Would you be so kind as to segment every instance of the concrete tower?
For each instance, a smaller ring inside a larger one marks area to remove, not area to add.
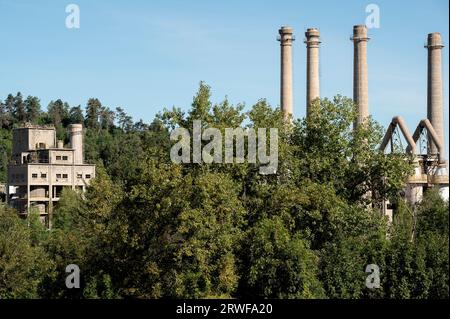
[[[353,36],[351,39],[354,44],[354,71],[353,94],[353,99],[358,108],[358,116],[354,124],[354,129],[360,124],[364,122],[369,115],[368,94],[368,79],[367,56],[367,43],[369,39],[367,35],[367,29],[365,25],[357,25],[353,27]]]
[[[428,82],[427,105],[427,117],[430,121],[442,145],[444,145],[444,132],[443,97],[442,74],[442,53],[441,53],[443,46],[440,33],[430,33],[428,36],[427,45],[425,46],[428,50]],[[437,148],[430,138],[430,144],[431,148],[429,151],[430,154],[437,154]]]
[[[307,46],[307,92],[306,96],[307,110],[307,117],[310,113],[311,102],[320,97],[319,69],[319,55],[320,35],[320,31],[316,28],[309,28],[305,34],[306,38],[305,42]]]
[[[286,117],[293,114],[293,93],[292,60],[292,44],[295,39],[293,35],[293,28],[286,26],[284,26],[279,29],[279,35],[278,40],[280,41],[281,49],[281,78],[280,97],[280,101],[281,109]]]
[[[74,164],[83,164],[84,161],[83,156],[83,128],[82,124],[71,124],[69,127],[70,142],[71,146],[74,150]]]

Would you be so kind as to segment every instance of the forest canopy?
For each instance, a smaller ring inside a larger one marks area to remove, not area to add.
[[[0,105],[0,181],[5,181],[13,128],[23,122],[54,125],[59,139],[68,143],[67,126],[73,123],[83,123],[85,127],[85,160],[97,164],[97,175],[84,195],[65,189],[53,217],[53,228],[48,232],[33,213],[24,221],[4,204],[0,204],[0,298],[229,298],[250,297],[273,298],[448,298],[449,248],[448,202],[444,202],[434,190],[427,191],[422,202],[412,207],[403,200],[404,183],[412,171],[411,160],[403,154],[384,154],[378,150],[384,129],[372,119],[354,131],[351,126],[357,114],[352,100],[341,96],[316,101],[310,118],[294,120],[287,126],[280,110],[272,107],[262,98],[246,112],[242,104],[233,105],[226,99],[216,104],[211,103],[211,88],[202,82],[190,108],[185,113],[181,108],[163,109],[150,123],[136,122],[122,108],[110,109],[94,98],[89,99],[84,110],[79,106],[72,106],[60,99],[51,101],[44,112],[37,97],[10,94]],[[228,164],[175,164],[170,159],[170,132],[177,127],[192,128],[193,120],[201,120],[205,128],[277,128],[279,133],[278,168],[276,175],[260,175],[258,163]],[[70,264],[78,265],[81,272],[81,289],[67,289],[65,267]],[[380,288],[367,288],[366,266],[376,264],[380,270]],[[387,199],[396,206],[393,223],[388,223],[379,206]]]

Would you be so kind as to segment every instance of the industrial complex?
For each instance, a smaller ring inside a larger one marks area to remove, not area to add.
[[[393,151],[395,142],[398,141],[399,128],[407,144],[403,151],[407,155],[411,157],[415,164],[415,174],[409,178],[405,193],[405,197],[408,203],[413,204],[421,201],[424,191],[428,188],[437,187],[443,199],[448,200],[449,194],[448,168],[444,148],[444,118],[442,72],[442,52],[443,46],[440,33],[429,33],[426,47],[428,51],[428,66],[427,117],[419,122],[416,131],[411,135],[402,116],[395,116],[389,126],[380,147],[380,151]],[[354,129],[364,123],[369,116],[368,75],[367,46],[369,39],[366,25],[355,25],[353,29],[352,41],[354,46],[353,79],[353,100],[357,107],[358,116],[354,124]],[[286,116],[292,116],[293,110],[292,46],[294,38],[294,29],[284,25],[279,31],[280,35],[278,39],[281,43],[281,97],[280,102],[281,108]],[[312,102],[320,96],[319,69],[319,59],[320,33],[317,28],[308,28],[305,34],[305,42],[307,49],[307,79],[306,98],[307,116],[309,115]],[[382,205],[385,214],[392,218],[392,206],[387,202]],[[416,147],[417,143],[423,147]]]
[[[50,227],[50,218],[54,205],[58,202],[62,189],[66,187],[83,191],[95,175],[95,166],[85,163],[83,148],[83,128],[81,124],[72,124],[69,129],[70,137],[70,146],[65,146],[62,141],[57,141],[55,128],[29,125],[24,125],[13,130],[13,149],[11,161],[8,170],[8,178],[7,185],[0,185],[0,192],[8,203],[17,209],[20,215],[25,216],[34,208],[38,211],[43,221]],[[442,69],[442,41],[440,33],[429,33],[425,47],[428,51],[428,93],[426,118],[417,123],[415,131],[411,134],[401,116],[395,114],[380,145],[380,151],[385,152],[393,151],[400,132],[407,144],[403,151],[415,164],[415,173],[409,178],[404,197],[411,205],[421,201],[424,191],[428,188],[435,187],[439,189],[442,198],[448,200],[449,194],[448,167],[444,149],[444,123]],[[353,68],[353,100],[357,107],[358,115],[353,128],[364,124],[369,116],[368,71],[367,50],[369,39],[366,25],[355,25],[351,39],[354,47]],[[279,29],[279,39],[281,50],[280,106],[286,118],[291,118],[294,110],[293,91],[293,58],[292,49],[295,39],[293,27],[284,26]],[[319,54],[321,42],[319,28],[307,28],[304,43],[307,49],[306,72],[307,83],[306,94],[306,115],[310,114],[313,101],[320,97]],[[392,207],[387,202],[383,204],[383,212],[392,218]]]
[[[26,124],[13,130],[13,147],[11,160],[8,169],[8,183],[4,190],[6,194],[6,199],[10,206],[14,207],[22,217],[31,213],[33,209],[39,214],[42,222],[51,227],[51,215],[55,204],[59,201],[62,190],[66,187],[83,192],[89,183],[95,176],[95,166],[84,162],[83,137],[83,128],[81,124],[73,124],[69,126],[70,144],[67,148],[62,141],[57,141],[55,128],[51,126],[38,126]]]

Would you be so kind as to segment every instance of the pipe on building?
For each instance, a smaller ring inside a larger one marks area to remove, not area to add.
[[[385,151],[387,145],[392,138],[392,136],[396,127],[399,126],[402,133],[408,145],[406,151],[409,153],[414,155],[416,152],[416,144],[408,129],[406,124],[402,117],[398,116],[397,116],[392,119],[392,120],[389,126],[380,146],[380,150],[384,152],[384,149]]]
[[[427,131],[428,136],[427,136],[429,141],[431,141],[437,150],[437,152],[439,164],[444,164],[446,163],[443,143],[440,139],[439,136],[430,121],[430,120],[426,119],[422,119],[416,129],[412,137],[413,137],[413,141],[416,143],[420,137],[420,136],[425,128]]]

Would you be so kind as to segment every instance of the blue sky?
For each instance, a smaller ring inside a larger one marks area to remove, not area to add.
[[[303,43],[304,31],[309,27],[318,27],[321,32],[321,96],[331,97],[337,94],[352,97],[352,69],[353,47],[349,39],[353,25],[364,23],[367,15],[365,7],[372,2],[380,7],[380,29],[370,29],[371,40],[368,47],[370,112],[377,121],[386,126],[394,115],[402,115],[412,132],[420,119],[426,117],[426,67],[427,51],[423,48],[428,32],[441,32],[446,47],[443,51],[443,63],[447,155],[448,147],[449,20],[448,22],[448,0],[394,1],[374,0],[368,1],[350,0],[282,1],[205,1],[122,1],[0,0],[0,98],[4,99],[8,93],[20,91],[25,95],[39,96],[44,109],[50,100],[60,98],[72,105],[84,105],[89,97],[98,97],[103,104],[112,108],[120,106],[135,118],[149,122],[164,107],[178,106],[187,109],[201,79],[212,87],[214,102],[219,102],[226,96],[234,103],[243,102],[249,107],[260,98],[266,98],[273,107],[279,105],[279,44],[276,40],[278,27],[290,24],[295,30],[297,40],[294,44],[294,93],[295,117],[305,116],[305,76],[306,49]],[[79,5],[81,13],[81,29],[67,29],[65,6],[71,3]]]

